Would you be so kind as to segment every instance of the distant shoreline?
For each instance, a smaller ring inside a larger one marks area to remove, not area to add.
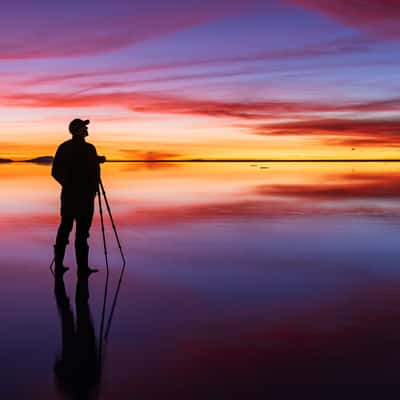
[[[252,163],[263,162],[274,163],[291,162],[295,163],[300,162],[400,162],[400,159],[347,159],[329,160],[323,159],[303,160],[293,159],[281,160],[259,159],[248,159],[234,160],[236,159],[228,160],[211,159],[207,160],[112,160],[106,161],[112,163],[136,163],[134,162],[141,163]]]
[[[334,160],[326,159],[286,159],[282,160],[270,159],[222,159],[186,160],[166,160],[163,159],[159,160],[107,160],[106,163],[340,163],[361,162],[365,163],[386,162],[400,162],[400,159],[338,159]],[[0,164],[19,163],[51,164],[52,160],[41,161],[37,160],[18,160],[0,159]]]

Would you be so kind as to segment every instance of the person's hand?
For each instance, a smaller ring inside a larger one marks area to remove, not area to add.
[[[105,163],[106,161],[106,157],[104,156],[98,156],[97,159],[98,157],[98,162],[101,163]]]

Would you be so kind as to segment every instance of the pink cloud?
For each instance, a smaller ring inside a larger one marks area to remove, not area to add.
[[[52,58],[93,55],[120,49],[143,41],[168,35],[177,31],[206,23],[226,16],[248,11],[262,4],[257,0],[235,0],[228,2],[220,0],[197,2],[189,1],[185,2],[169,1],[167,7],[158,1],[154,0],[149,0],[143,4],[121,0],[116,0],[111,3],[103,1],[90,4],[83,4],[79,9],[78,15],[75,7],[49,5],[43,13],[38,13],[37,8],[25,2],[18,1],[14,4],[4,8],[0,21],[0,59],[6,60],[17,59],[44,58]],[[15,24],[17,17],[19,22]]]
[[[260,124],[253,129],[252,133],[266,136],[275,135],[290,135],[337,136],[323,139],[326,144],[347,145],[353,146],[360,145],[366,145],[370,146],[379,145],[400,146],[400,120],[395,118],[389,119],[380,118],[379,117],[366,119],[342,118],[319,118],[311,120],[301,120],[285,123]],[[372,111],[383,111],[384,102],[379,102],[374,106],[371,102],[364,105],[349,106],[348,110],[351,111],[359,109],[359,112]],[[392,110],[394,103],[389,101],[387,104],[388,110]],[[344,107],[340,107],[342,112],[346,109]]]
[[[365,31],[379,37],[396,38],[400,37],[400,26],[399,22],[400,16],[400,9],[398,0],[370,0],[366,1],[352,0],[288,0],[292,2],[308,9],[320,12],[350,27]]]
[[[115,106],[138,112],[151,113],[198,115],[232,118],[247,120],[271,120],[281,117],[294,117],[302,119],[301,113],[361,112],[394,111],[400,110],[400,98],[394,98],[365,102],[364,103],[343,101],[339,104],[335,103],[288,101],[278,100],[254,101],[231,101],[200,99],[189,98],[181,96],[137,91],[117,91],[97,93],[87,93],[90,88],[97,89],[97,83],[92,86],[88,85],[87,90],[79,92],[61,93],[25,92],[11,91],[0,94],[0,103],[5,106],[43,108],[67,108],[82,107]],[[379,129],[398,129],[398,120],[382,122],[342,119],[320,119],[273,125],[259,125],[254,133],[263,134],[265,129],[273,130],[281,133],[285,131],[289,134],[312,129],[320,131],[339,131]]]

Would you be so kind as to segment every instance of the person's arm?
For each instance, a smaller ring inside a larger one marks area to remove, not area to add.
[[[54,159],[53,158],[52,170],[51,172],[54,179],[63,186],[65,185],[67,174],[67,168],[65,156],[64,152],[61,146],[57,149]]]
[[[97,193],[99,189],[100,177],[100,162],[99,158],[101,158],[97,155],[97,151],[94,145],[90,145],[90,174],[91,186],[94,192]]]

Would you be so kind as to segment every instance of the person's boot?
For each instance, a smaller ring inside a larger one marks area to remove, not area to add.
[[[69,270],[69,268],[63,265],[64,255],[65,255],[66,245],[61,245],[58,244],[54,245],[54,255],[55,269],[55,273],[60,273],[62,274]]]
[[[89,249],[88,245],[84,244],[78,244],[80,245],[75,244],[76,259],[77,263],[78,271],[78,276],[88,276],[92,273],[98,272],[98,270],[97,269],[93,269],[88,266],[88,257]]]

